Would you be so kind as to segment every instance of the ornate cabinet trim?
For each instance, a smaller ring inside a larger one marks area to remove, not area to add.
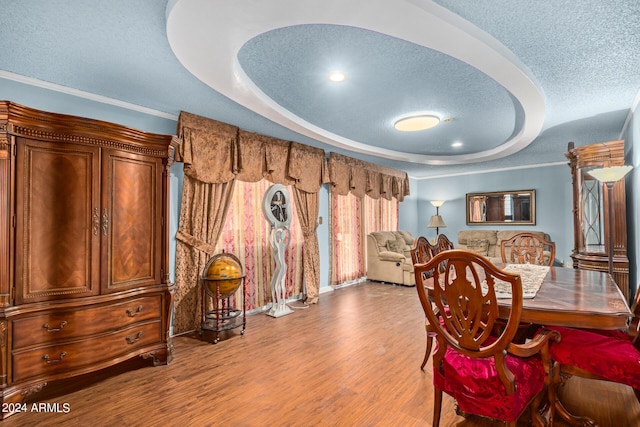
[[[575,268],[608,272],[607,239],[613,238],[613,252],[614,278],[625,298],[629,299],[629,263],[627,251],[626,203],[624,178],[613,185],[613,212],[608,211],[607,192],[602,190],[602,185],[586,173],[590,170],[597,168],[624,165],[624,140],[612,141],[576,147],[571,142],[565,155],[569,160],[571,170],[573,190],[574,246],[571,257]],[[609,215],[614,215],[614,230],[609,230]]]

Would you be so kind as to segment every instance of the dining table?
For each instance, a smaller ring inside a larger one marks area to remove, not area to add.
[[[632,314],[628,304],[622,293],[608,272],[587,270],[555,266],[551,266],[544,278],[541,285],[533,298],[523,298],[523,306],[520,322],[542,325],[609,330],[625,329]],[[499,298],[500,317],[508,318],[510,310],[511,300],[507,298]]]
[[[611,275],[606,272],[551,266],[543,278],[533,297],[523,298],[522,314],[520,320],[524,324],[528,323],[552,327],[557,326],[603,330],[626,330],[632,313],[626,300]],[[596,425],[594,420],[573,414],[565,408],[556,390],[554,406],[557,416],[571,425]],[[508,319],[511,302],[510,298],[497,298],[501,317]],[[553,386],[559,387],[565,383],[564,379]],[[508,265],[504,264],[500,266],[506,269]]]

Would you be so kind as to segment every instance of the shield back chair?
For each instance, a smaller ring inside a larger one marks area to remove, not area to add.
[[[415,240],[411,250],[411,257],[414,265],[428,262],[436,253],[436,246],[432,245],[424,236],[419,236]],[[426,338],[426,349],[421,368],[423,371],[431,354],[433,338],[434,333],[427,320],[425,320]],[[431,277],[429,272],[425,272],[424,280],[426,281]]]
[[[415,264],[414,270],[420,302],[431,327],[435,332],[437,348],[433,355],[434,407],[433,426],[439,427],[443,391],[455,399],[460,410],[465,413],[501,420],[509,426],[515,427],[519,417],[531,406],[531,418],[535,426],[545,426],[545,419],[540,412],[541,408],[548,410],[552,424],[554,406],[541,404],[545,398],[555,402],[555,388],[550,386],[552,364],[548,352],[549,340],[559,340],[558,332],[541,329],[535,338],[525,344],[514,343],[513,339],[518,327],[522,311],[522,286],[520,276],[504,272],[484,257],[472,252],[460,250],[448,250],[438,254],[425,264]],[[512,291],[511,310],[504,329],[496,336],[491,333],[500,313],[494,285],[499,280],[508,283]],[[430,272],[434,276],[425,282],[425,274]]]
[[[449,240],[447,236],[443,234],[438,234],[434,246],[424,237],[419,237],[420,241],[416,240],[412,249],[411,255],[414,264],[427,262],[438,253],[446,250],[450,250],[455,248],[453,243]],[[434,332],[429,325],[428,320],[425,320],[425,327],[427,336],[426,343],[426,349],[421,368],[423,371],[431,354]],[[426,276],[427,278],[431,276]]]
[[[412,260],[414,264],[421,263],[425,263],[429,261],[436,253],[435,248],[424,236],[418,236],[415,240],[411,250],[411,254]]]
[[[548,241],[536,234],[530,233],[518,233],[508,239],[501,242],[501,255],[503,263],[528,264],[547,265],[552,266],[554,262],[556,249],[554,242]]]
[[[443,234],[439,234],[436,239],[435,250],[436,248],[436,253],[439,253],[445,250],[450,250],[455,249],[454,245],[447,236]]]
[[[554,381],[555,387],[562,387],[570,376],[576,376],[589,379],[609,381],[625,384],[633,388],[636,398],[640,404],[640,288],[636,293],[632,311],[633,315],[629,321],[627,330],[621,331],[591,330],[548,326],[562,335],[562,342],[550,344],[550,356],[559,365],[558,374]],[[555,400],[557,414],[571,425],[580,426],[586,425],[593,426],[598,424],[594,421],[587,418],[574,416],[565,409],[559,400]]]

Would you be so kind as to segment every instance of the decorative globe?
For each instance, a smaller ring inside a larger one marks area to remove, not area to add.
[[[218,288],[221,298],[226,298],[234,294],[241,284],[244,277],[243,269],[239,259],[232,254],[228,253],[223,253],[214,256],[208,262],[204,269],[204,273],[202,277],[203,283],[210,294],[215,296]]]

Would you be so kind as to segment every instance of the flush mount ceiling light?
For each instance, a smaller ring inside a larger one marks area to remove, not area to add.
[[[346,75],[342,72],[338,71],[333,71],[335,72],[331,72],[328,77],[331,82],[341,82],[345,80],[346,79]]]
[[[394,126],[396,130],[408,132],[419,131],[429,129],[434,127],[440,123],[440,119],[438,117],[431,115],[415,115],[413,116],[405,117],[395,122]]]

